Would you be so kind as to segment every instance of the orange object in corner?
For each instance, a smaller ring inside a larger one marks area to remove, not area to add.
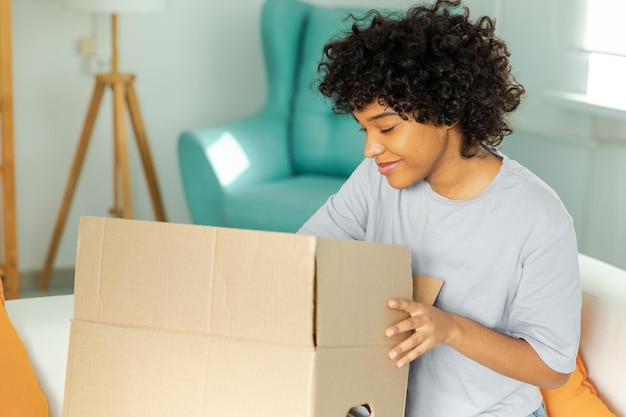
[[[4,294],[0,283],[0,370],[0,416],[23,417],[49,417],[47,401],[39,386],[37,378],[29,360],[25,347],[12,324],[4,307]]]
[[[578,355],[576,361],[576,369],[572,372],[568,381],[564,386],[556,389],[541,389],[548,414],[551,417],[590,416],[597,417],[617,417],[598,396],[595,388],[587,378],[587,371],[580,355]]]

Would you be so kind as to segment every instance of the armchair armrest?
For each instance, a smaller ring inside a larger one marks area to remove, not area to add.
[[[192,130],[181,133],[178,143],[178,155],[184,191],[193,223],[218,226],[222,224],[220,205],[223,196],[230,191],[253,184],[285,177],[291,173],[291,167],[287,134],[288,124],[287,115],[265,108],[257,113],[245,119],[207,128]]]

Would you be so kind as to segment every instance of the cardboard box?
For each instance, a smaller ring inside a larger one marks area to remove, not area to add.
[[[77,251],[74,318],[72,322],[64,408],[64,417],[196,417],[344,417],[354,405],[368,404],[377,417],[403,417],[408,367],[400,369],[386,356],[391,346],[400,341],[386,339],[383,328],[402,319],[402,314],[386,309],[386,301],[393,297],[412,298],[410,258],[408,247],[279,233],[130,220],[84,217],[80,224]]]

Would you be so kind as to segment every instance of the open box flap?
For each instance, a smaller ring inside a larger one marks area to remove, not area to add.
[[[384,329],[391,324],[405,317],[404,313],[387,308],[387,300],[391,298],[412,298],[412,288],[409,248],[405,246],[337,239],[319,238],[317,252],[316,302],[317,332],[317,346],[378,346],[399,343],[396,339],[390,339],[384,336]]]
[[[444,282],[443,280],[422,275],[417,275],[413,274],[413,300],[419,302],[430,305],[433,305],[442,287]]]

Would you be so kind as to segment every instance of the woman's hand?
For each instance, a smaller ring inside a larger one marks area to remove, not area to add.
[[[505,335],[461,316],[450,313],[429,305],[402,299],[392,299],[387,302],[389,308],[405,312],[411,316],[385,329],[385,335],[389,337],[406,332],[413,333],[390,350],[389,357],[395,360],[398,367],[404,366],[429,350],[442,344],[446,344],[471,359],[501,374],[536,386],[548,388],[557,388],[567,381],[568,375],[554,371],[545,364],[529,343],[522,339]]]
[[[389,337],[406,332],[412,332],[411,335],[390,350],[389,355],[390,359],[397,359],[396,366],[401,367],[414,360],[427,351],[441,344],[449,343],[455,333],[455,324],[452,315],[430,305],[402,299],[392,299],[387,302],[389,308],[409,313],[409,317],[385,329],[385,335]]]

